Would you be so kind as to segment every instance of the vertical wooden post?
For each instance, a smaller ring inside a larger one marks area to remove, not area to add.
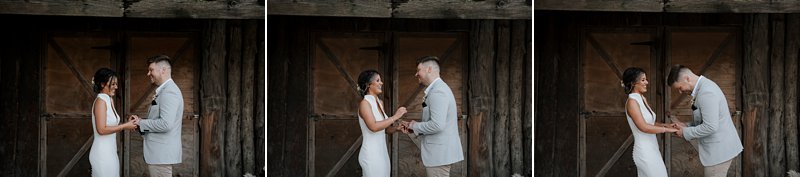
[[[286,26],[286,18],[279,18],[274,21],[268,31],[272,37],[268,39],[270,51],[269,57],[266,61],[260,59],[256,61],[256,65],[261,66],[265,64],[269,67],[268,82],[268,92],[270,99],[267,110],[270,118],[267,121],[270,126],[267,139],[268,143],[277,145],[267,147],[268,158],[267,161],[269,172],[266,176],[287,176],[282,173],[285,168],[285,161],[284,146],[278,144],[285,144],[286,114],[286,102],[285,97],[287,90],[287,70],[286,63],[288,56],[287,47],[288,43],[286,39],[286,28],[275,28],[275,26]],[[265,130],[264,121],[259,119],[264,119],[264,110],[259,108],[264,106],[264,70],[260,67],[256,67],[257,81],[256,98],[261,100],[256,102],[257,106],[256,111],[255,123],[256,136],[262,136]],[[256,138],[256,149],[265,147],[264,141]],[[256,157],[257,169],[263,162],[263,158],[260,162],[258,157],[263,157],[263,153],[259,154],[257,150]]]
[[[786,172],[784,167],[785,163],[784,158],[785,152],[784,146],[783,111],[785,103],[783,92],[784,86],[784,67],[785,63],[784,56],[784,32],[785,28],[784,21],[784,14],[770,14],[771,18],[772,31],[770,65],[771,65],[770,72],[770,104],[768,148],[769,161],[768,159],[769,172],[768,176],[783,176]]]
[[[470,108],[469,131],[470,135],[469,146],[469,176],[493,176],[492,161],[492,134],[494,126],[494,94],[494,83],[493,79],[494,73],[494,53],[495,41],[494,20],[473,20],[471,27],[470,41],[469,79],[469,102]]]
[[[240,130],[240,116],[242,106],[241,101],[242,81],[241,77],[242,71],[242,52],[241,20],[230,20],[227,24],[228,45],[227,48],[227,102],[227,109],[226,119],[224,156],[226,176],[242,176],[242,162]]]
[[[797,120],[798,102],[798,60],[800,60],[798,53],[800,49],[800,15],[796,14],[788,14],[786,17],[786,32],[787,39],[786,43],[785,68],[785,83],[786,101],[784,118],[786,127],[784,129],[786,144],[786,171],[792,170],[796,171],[800,171],[800,156],[798,153],[798,124]]]
[[[522,142],[523,132],[521,128],[522,120],[527,118],[522,117],[522,99],[523,95],[522,91],[525,86],[530,84],[523,79],[523,68],[529,68],[529,66],[523,64],[526,59],[526,53],[528,49],[526,43],[528,38],[525,37],[528,31],[525,31],[526,24],[524,20],[513,20],[511,26],[511,44],[510,73],[509,80],[511,81],[510,86],[509,102],[510,108],[509,122],[510,128],[509,137],[510,141],[511,170],[511,174],[518,174],[523,175],[523,169],[525,164],[523,163]]]
[[[254,124],[254,109],[263,109],[263,107],[257,107],[254,103],[256,99],[254,96],[255,85],[255,68],[258,67],[263,68],[263,65],[255,66],[256,60],[264,60],[264,58],[257,58],[258,43],[263,42],[263,38],[252,38],[255,36],[259,36],[258,25],[258,21],[254,20],[246,20],[243,25],[243,32],[242,36],[245,40],[243,43],[242,70],[242,95],[241,99],[242,103],[242,122],[241,120],[242,141],[243,169],[242,174],[250,173],[249,174],[257,175],[255,165],[254,138],[255,140],[253,125]],[[265,119],[262,117],[255,117],[259,119]]]
[[[748,74],[743,74],[744,106],[746,112],[744,122],[744,165],[744,172],[742,176],[763,177],[768,176],[768,172],[766,146],[768,119],[767,109],[768,101],[768,75],[769,67],[768,62],[769,54],[768,31],[769,27],[768,18],[768,14],[753,14],[745,16],[744,25],[744,53],[743,72]]]
[[[287,110],[286,135],[286,140],[284,144],[285,162],[285,174],[289,176],[306,176],[304,169],[308,161],[307,146],[310,143],[308,137],[313,135],[308,133],[308,129],[311,124],[309,113],[313,104],[309,102],[310,94],[310,76],[309,35],[307,23],[298,23],[288,22],[293,26],[288,34],[288,45],[290,54],[287,63],[287,89],[286,98]],[[293,19],[301,20],[304,18],[294,18]]]
[[[24,99],[19,99],[20,108],[19,109],[20,117],[17,128],[16,160],[14,164],[18,167],[25,167],[23,168],[15,168],[16,175],[21,176],[36,176],[38,163],[38,146],[39,135],[37,130],[44,127],[39,127],[40,121],[40,94],[41,84],[42,63],[43,45],[40,39],[43,33],[37,30],[28,30],[22,29],[26,32],[21,41],[22,45],[18,51],[22,52],[20,64],[20,69],[23,77],[20,81],[20,94]]]
[[[496,113],[496,118],[494,130],[493,155],[494,160],[493,164],[494,170],[493,176],[510,176],[509,155],[508,123],[509,119],[509,106],[508,102],[509,98],[509,74],[510,30],[509,28],[510,24],[508,20],[496,20],[496,35],[497,43],[496,52],[495,78],[496,76],[495,85],[496,104],[494,104]]]
[[[225,20],[209,20],[203,30],[204,32],[202,44],[201,96],[201,109],[202,113],[201,126],[201,139],[200,176],[224,176],[224,160],[223,155],[224,129],[224,125],[225,97],[225,60],[226,52],[225,48],[226,26]]]
[[[19,113],[19,85],[20,81],[28,78],[20,79],[20,72],[19,68],[20,62],[25,60],[20,58],[18,49],[14,46],[6,46],[0,56],[2,64],[2,79],[3,83],[0,87],[0,94],[3,99],[1,101],[3,106],[0,113],[3,118],[0,121],[2,129],[0,132],[0,155],[8,158],[2,158],[2,163],[0,171],[2,174],[15,175],[16,150],[16,144],[22,142],[17,139]],[[8,36],[10,39],[8,43],[22,42],[13,35]]]
[[[523,110],[522,117],[522,129],[523,151],[523,155],[524,169],[522,173],[523,176],[533,176],[533,158],[532,154],[533,132],[532,128],[535,122],[533,119],[532,108],[533,110],[532,99],[532,87],[533,67],[532,62],[533,60],[532,51],[530,51],[525,54],[523,65],[525,80],[523,93],[524,103],[521,109]],[[523,23],[525,26],[524,30],[526,42],[525,43],[525,49],[532,49],[532,43],[526,39],[532,39],[532,33],[527,31],[532,31],[532,21],[527,21]]]

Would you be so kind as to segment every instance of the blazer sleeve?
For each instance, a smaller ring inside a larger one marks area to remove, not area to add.
[[[720,115],[720,105],[719,103],[721,95],[717,95],[712,92],[702,92],[697,96],[704,99],[697,99],[696,105],[700,112],[702,123],[698,124],[694,126],[687,127],[683,129],[683,134],[685,139],[688,140],[705,137],[712,134],[719,128],[721,120]]]
[[[445,129],[447,125],[446,123],[448,107],[449,105],[447,101],[448,100],[446,94],[442,91],[437,90],[430,93],[428,97],[427,104],[429,108],[430,120],[425,122],[416,122],[412,128],[416,133],[425,135],[426,134],[435,134]]]
[[[148,117],[148,119],[142,119],[139,123],[140,130],[144,132],[167,132],[173,129],[179,125],[180,118],[176,117],[177,115],[177,111],[183,111],[178,109],[181,102],[180,97],[174,90],[166,91],[166,88],[164,94],[157,97],[156,101],[158,104],[159,114],[155,117]]]

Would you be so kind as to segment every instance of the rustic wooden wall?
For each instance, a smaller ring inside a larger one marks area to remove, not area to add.
[[[42,32],[31,27],[23,25],[9,31],[0,36],[8,40],[1,44],[0,55],[0,80],[1,85],[0,90],[0,112],[0,142],[0,158],[3,164],[0,168],[0,176],[33,176],[38,173],[37,168],[39,157],[38,152],[39,122],[39,83],[37,79],[40,75],[40,60],[37,59],[41,50],[39,41],[28,39],[35,39]]]
[[[78,32],[86,31],[139,32],[156,32],[183,31],[204,33],[221,40],[220,45],[212,45],[201,37],[203,53],[223,54],[217,57],[204,57],[199,66],[212,66],[204,63],[217,62],[218,69],[211,71],[200,71],[199,76],[224,78],[214,83],[218,88],[211,97],[202,97],[200,102],[205,104],[197,108],[212,116],[201,115],[201,126],[218,127],[215,129],[201,128],[201,131],[216,132],[219,136],[209,140],[200,142],[200,149],[214,149],[218,150],[197,154],[205,159],[200,167],[202,174],[217,174],[221,176],[241,176],[246,173],[264,176],[265,122],[264,107],[265,55],[263,35],[266,26],[262,20],[183,20],[161,19],[119,19],[97,18],[0,15],[1,20],[21,24],[25,21],[36,21],[47,22],[37,26],[18,25],[2,34],[5,42],[0,43],[0,98],[0,159],[4,162],[0,166],[0,176],[39,176],[39,166],[44,158],[39,155],[40,109],[44,104],[39,102],[41,89],[41,75],[45,68],[43,64],[45,35],[49,32],[60,31]],[[221,31],[216,33],[212,32],[202,24],[221,24]],[[212,95],[208,87],[212,86],[207,81],[197,87],[206,88],[204,95]],[[239,109],[217,109],[229,107],[229,103]],[[239,62],[227,62],[237,57]],[[228,83],[229,78],[239,78]],[[205,132],[202,137],[213,135]],[[229,33],[229,31],[240,31],[237,33]],[[239,52],[237,55],[226,55]]]
[[[308,141],[309,107],[314,105],[306,100],[313,93],[309,93],[308,73],[312,66],[308,62],[310,57],[308,45],[310,31],[339,32],[466,32],[469,36],[469,59],[464,64],[469,72],[465,80],[468,103],[464,103],[465,108],[469,118],[466,124],[468,136],[463,143],[467,145],[466,158],[468,176],[509,176],[513,174],[531,176],[531,148],[532,139],[530,135],[532,122],[530,106],[531,83],[529,62],[531,62],[530,40],[531,20],[438,20],[315,17],[269,16],[271,28],[267,29],[269,37],[268,44],[270,54],[268,58],[269,80],[268,123],[269,129],[267,143],[269,176],[306,176],[310,167],[305,166],[308,162]],[[295,21],[303,21],[308,23],[291,23]],[[324,172],[316,171],[314,177]]]
[[[741,68],[729,68],[733,70],[741,70],[737,91],[741,91],[740,98],[736,98],[743,109],[740,132],[745,149],[741,156],[741,168],[736,172],[743,176],[784,176],[787,171],[800,169],[798,150],[798,124],[797,120],[798,108],[797,88],[798,76],[797,71],[800,47],[800,35],[796,31],[800,30],[800,15],[794,14],[697,14],[585,12],[536,11],[538,29],[535,35],[542,37],[535,39],[535,51],[540,51],[533,57],[536,62],[535,76],[537,97],[535,110],[536,134],[534,151],[537,155],[535,160],[536,176],[579,176],[577,168],[580,161],[578,157],[577,124],[581,102],[579,97],[582,86],[567,81],[581,76],[579,52],[581,29],[588,27],[643,27],[666,28],[695,27],[729,27],[741,30]]]

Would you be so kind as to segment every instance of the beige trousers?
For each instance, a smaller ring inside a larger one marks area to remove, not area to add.
[[[729,160],[716,165],[704,167],[704,176],[707,177],[726,177],[729,168],[733,159],[733,158]]]
[[[150,175],[150,177],[172,177],[172,165],[170,164],[148,164],[148,168]]]
[[[441,165],[443,166],[430,167],[426,167],[426,169],[427,177],[449,177],[451,165]]]

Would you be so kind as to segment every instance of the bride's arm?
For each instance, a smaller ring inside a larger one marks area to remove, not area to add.
[[[117,126],[106,126],[106,121],[107,117],[106,114],[107,108],[105,102],[101,99],[96,99],[94,105],[94,110],[93,110],[95,117],[95,121],[96,127],[98,134],[102,135],[106,135],[114,133],[121,131],[125,129],[129,129],[133,128],[133,124],[130,122]]]
[[[368,129],[373,132],[377,132],[385,129],[390,126],[395,121],[401,117],[401,116],[396,115],[387,119],[380,121],[376,121],[373,115],[370,103],[363,99],[360,103],[359,110],[359,114],[364,121]]]
[[[645,133],[652,134],[671,132],[676,132],[677,129],[647,124],[644,120],[640,110],[639,105],[636,101],[632,99],[628,99],[626,106],[627,111],[634,123],[637,128],[641,131]]]

